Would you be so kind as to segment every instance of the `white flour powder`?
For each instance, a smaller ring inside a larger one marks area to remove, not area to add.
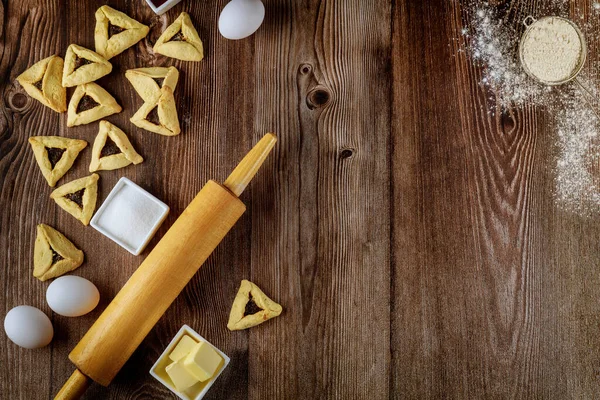
[[[597,214],[600,210],[600,122],[583,98],[581,93],[574,84],[550,86],[537,82],[526,74],[519,61],[519,44],[525,28],[521,23],[526,14],[518,14],[519,21],[500,16],[493,5],[474,1],[469,3],[464,16],[468,23],[462,30],[467,53],[482,70],[481,85],[487,88],[490,95],[490,113],[494,113],[498,104],[504,108],[518,107],[529,104],[544,108],[551,123],[544,133],[549,134],[556,145],[556,157],[547,159],[548,166],[554,173],[555,186],[554,195],[557,206],[565,210],[583,215]],[[540,65],[536,70],[542,77],[559,80],[572,72],[572,63],[577,53],[574,37],[568,35],[566,57],[572,61],[556,63],[558,57],[553,53],[548,64],[548,50],[528,50],[529,56],[536,55]],[[591,46],[600,41],[597,33],[596,22],[587,24],[580,21],[584,14],[577,9],[569,10],[569,3],[563,0],[548,0],[536,6],[541,15],[571,14]],[[597,96],[595,66],[590,64],[577,78]],[[543,48],[547,48],[548,38],[542,35]],[[581,42],[577,50],[581,52]],[[594,5],[593,10],[600,9]]]
[[[583,46],[577,31],[570,22],[558,17],[547,17],[534,22],[525,35],[521,44],[522,60],[526,67],[533,76],[544,82],[555,83],[570,79],[579,66],[581,61]]]

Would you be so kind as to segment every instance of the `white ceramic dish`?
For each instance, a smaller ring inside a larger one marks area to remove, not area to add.
[[[202,399],[219,376],[229,363],[230,358],[200,335],[185,324],[175,336],[150,370],[150,374],[180,398],[184,400],[198,400]],[[178,392],[165,371],[166,366],[173,362],[169,359],[169,355],[183,335],[188,335],[198,342],[203,341],[210,345],[223,358],[223,362],[214,375],[214,376],[205,382],[199,382],[184,392]]]
[[[148,243],[152,238],[164,220],[169,212],[169,207],[164,203],[127,178],[122,177],[117,183],[101,206],[91,220],[91,226],[133,254],[138,255],[142,252]],[[105,212],[107,214],[111,211],[110,207],[113,200],[121,191],[127,190],[127,193],[135,193],[139,199],[142,199],[149,209],[152,208],[153,212],[151,216],[149,216],[151,225],[144,234],[143,238],[132,243],[128,242],[124,234],[116,231],[114,227],[111,229],[110,224],[106,223]]]
[[[160,6],[156,7],[152,1],[153,0],[145,0],[148,4],[157,15],[160,15],[164,13],[173,7],[181,1],[182,0],[168,0]]]

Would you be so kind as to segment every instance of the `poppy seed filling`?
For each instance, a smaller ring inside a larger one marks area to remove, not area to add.
[[[108,37],[109,39],[113,36],[118,34],[126,30],[126,29],[123,28],[112,24],[112,23],[109,22],[108,25]]]
[[[50,248],[50,249],[52,253],[52,264],[50,265],[53,265],[59,261],[65,259],[51,247]]]
[[[76,113],[78,113],[92,109],[100,105],[99,103],[95,101],[92,97],[86,94],[80,100],[78,104],[76,109]]]
[[[81,208],[83,208],[83,196],[85,191],[85,187],[73,193],[66,194],[64,197],[71,201],[75,203]]]
[[[257,305],[253,299],[252,295],[250,293],[248,302],[246,304],[244,312],[244,316],[251,315],[253,315],[263,310]]]
[[[120,149],[114,141],[108,136],[106,140],[105,144],[100,153],[100,158],[122,153]]]
[[[74,71],[85,65],[92,64],[93,62],[84,58],[80,58],[82,57],[75,56],[75,64]]]
[[[49,147],[45,147],[48,157],[48,159],[51,165],[51,166],[53,170],[58,162],[59,162],[63,155],[66,150],[67,149],[61,148]]]

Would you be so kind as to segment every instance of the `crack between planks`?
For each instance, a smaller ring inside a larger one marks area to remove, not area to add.
[[[396,273],[394,268],[396,259],[394,251],[395,223],[394,188],[394,179],[395,175],[393,167],[393,156],[395,152],[393,136],[393,128],[394,116],[393,112],[394,92],[394,50],[395,46],[394,37],[396,0],[392,0],[390,10],[390,38],[388,80],[393,83],[389,86],[388,99],[388,124],[389,128],[387,161],[389,174],[389,182],[388,203],[390,219],[389,234],[389,242],[388,247],[390,256],[389,263],[390,280],[389,293],[389,360],[388,369],[389,373],[388,394],[389,399],[394,392],[394,377],[393,370],[394,358],[393,345],[394,341],[393,316],[395,312],[395,291]]]

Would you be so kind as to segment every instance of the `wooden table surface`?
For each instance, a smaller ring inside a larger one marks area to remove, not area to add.
[[[218,34],[216,21],[225,1],[184,1],[162,17],[155,16],[142,0],[114,1],[107,3],[152,27],[148,38],[113,59],[114,72],[99,81],[125,109],[107,119],[124,129],[146,161],[140,165],[100,173],[99,205],[122,175],[131,179],[170,205],[171,213],[148,248],[152,248],[208,179],[223,180],[241,157],[267,130],[278,133],[279,144],[243,198],[249,209],[140,346],[108,389],[94,383],[85,399],[170,399],[175,397],[147,373],[181,325],[188,324],[232,358],[206,399],[600,399],[600,262],[598,218],[561,210],[553,201],[553,134],[544,110],[528,106],[490,115],[495,99],[478,83],[482,73],[460,49],[460,30],[469,17],[465,10],[470,0],[323,1],[266,0],[266,22],[251,39],[228,42]],[[30,65],[51,54],[63,54],[71,42],[93,49],[94,12],[104,1],[12,0],[2,3],[0,76],[3,99],[0,105],[0,317],[17,304],[37,306],[51,317],[56,335],[50,346],[37,350],[21,349],[0,334],[0,399],[51,399],[74,369],[66,356],[148,253],[135,257],[90,227],[85,227],[49,199],[50,190],[38,169],[27,139],[33,135],[60,135],[94,141],[98,123],[67,129],[65,118],[26,96],[14,79]],[[93,281],[101,292],[101,303],[92,313],[75,319],[53,314],[45,302],[46,283],[31,277],[36,224],[50,223],[85,251],[86,262],[73,273]],[[182,130],[180,137],[164,137],[136,128],[128,120],[142,103],[123,75],[127,68],[175,65],[182,75],[175,94]],[[226,327],[230,307],[241,279],[250,279],[285,308],[280,317],[247,331],[229,332]],[[196,64],[155,56],[150,48],[166,25],[185,9],[192,17],[205,46],[205,60]],[[544,1],[494,1],[522,16],[540,11]],[[90,145],[60,183],[87,175]],[[590,14],[591,1],[577,0],[559,8],[563,16],[577,7]]]

